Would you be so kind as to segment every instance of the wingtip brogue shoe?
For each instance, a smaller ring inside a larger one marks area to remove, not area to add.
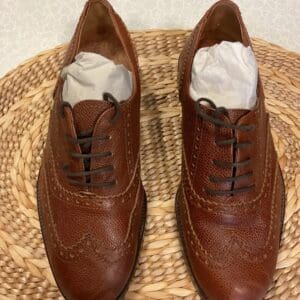
[[[179,91],[182,108],[182,131],[183,137],[181,182],[178,190],[176,202],[177,220],[185,255],[196,285],[208,299],[253,300],[262,299],[271,283],[275,269],[283,220],[285,194],[283,180],[272,138],[268,113],[266,112],[264,95],[260,77],[258,81],[256,106],[252,109],[227,109],[216,105],[213,99],[200,98],[197,102],[191,98],[189,91],[193,59],[198,49],[215,45],[224,41],[239,42],[247,47],[252,45],[237,5],[228,0],[221,0],[211,7],[199,23],[187,41],[179,60]]]
[[[140,85],[137,59],[130,37],[122,21],[106,0],[90,0],[86,4],[75,33],[67,52],[63,68],[73,62],[76,55],[82,50],[101,54],[117,63],[121,63],[129,69],[132,75],[133,92],[129,99],[115,99],[113,95],[107,93],[103,94],[103,99],[88,99],[77,103],[73,106],[63,101],[62,94],[64,81],[60,76],[55,90],[53,107],[50,116],[49,129],[44,151],[38,182],[38,208],[43,237],[48,258],[55,280],[65,298],[71,300],[100,299],[104,300],[121,299],[126,291],[130,279],[133,274],[141,245],[146,214],[146,198],[140,175],[140,157],[139,153],[140,129]]]

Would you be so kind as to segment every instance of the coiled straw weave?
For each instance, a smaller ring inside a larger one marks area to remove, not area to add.
[[[36,206],[36,181],[41,159],[42,150],[46,135],[54,85],[64,56],[66,46],[60,46],[43,53],[24,63],[0,80],[0,299],[62,299],[53,279],[44,250]],[[180,125],[181,111],[178,99],[176,79],[177,73],[177,61],[184,42],[189,32],[179,30],[175,31],[132,32],[139,56],[142,80],[142,116],[141,120],[142,134],[142,174],[149,201],[148,218],[143,248],[139,264],[126,299],[199,299],[195,291],[183,260],[177,232],[174,211],[174,197],[180,177],[181,151],[181,130]],[[300,56],[258,39],[253,39],[254,46],[265,88],[268,109],[271,115],[272,130],[286,185],[287,199],[283,238],[273,284],[265,299],[300,299],[300,151],[299,147],[300,133]]]

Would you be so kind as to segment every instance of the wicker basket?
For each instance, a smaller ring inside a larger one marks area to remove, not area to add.
[[[36,206],[36,181],[41,159],[42,150],[46,135],[54,85],[64,56],[66,46],[61,46],[43,53],[24,63],[0,80],[0,268],[0,299],[62,299],[53,279],[44,250]],[[139,55],[142,79],[142,116],[141,120],[142,148],[142,174],[149,201],[148,219],[143,248],[137,269],[126,299],[199,299],[195,291],[183,260],[177,232],[174,211],[174,197],[180,177],[181,151],[181,131],[180,124],[181,110],[179,105],[176,81],[178,56],[189,31],[152,31],[132,33]],[[266,299],[300,299],[300,144],[300,81],[300,56],[258,39],[253,39],[254,47],[259,62],[267,100],[267,107],[271,115],[272,131],[284,176],[287,193],[287,202],[283,238],[273,285],[267,294]]]

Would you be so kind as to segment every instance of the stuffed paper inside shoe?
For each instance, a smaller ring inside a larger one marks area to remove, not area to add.
[[[224,41],[219,44],[216,44],[211,47],[207,47],[201,48],[197,51],[193,61],[190,89],[190,95],[196,102],[200,97],[212,99],[217,106],[223,106],[229,109],[251,109],[255,106],[257,98],[256,94],[258,78],[258,66],[253,52],[250,46],[246,48],[241,42],[232,42]]]
[[[64,80],[63,95],[63,101],[68,102],[73,106],[77,103],[86,99],[99,100],[103,99],[103,93],[110,93],[120,102],[129,99],[132,94],[133,89],[132,78],[132,74],[123,64],[116,64],[111,60],[97,53],[85,52],[81,52],[75,57],[75,61],[71,64],[64,68],[61,75]]]

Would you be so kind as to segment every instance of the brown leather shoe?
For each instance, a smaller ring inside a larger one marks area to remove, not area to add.
[[[95,52],[124,65],[133,73],[133,94],[129,99],[120,103],[110,94],[105,94],[102,99],[81,101],[73,107],[62,101],[63,80],[59,79],[54,95],[54,105],[51,113],[49,130],[38,182],[38,203],[41,226],[48,257],[56,282],[65,298],[70,299],[109,299],[122,299],[135,267],[142,238],[146,212],[146,199],[140,176],[139,142],[140,138],[140,86],[137,59],[128,33],[120,18],[106,0],[90,0],[86,5],[67,53],[64,66],[73,62],[75,55],[81,51]]]
[[[284,186],[270,130],[269,117],[265,109],[263,88],[259,80],[257,91],[258,98],[256,106],[251,110],[230,110],[216,107],[212,99],[201,99],[194,101],[189,94],[193,58],[198,48],[210,46],[225,41],[238,41],[247,46],[252,45],[242,20],[238,7],[229,0],[221,0],[209,9],[189,38],[180,58],[179,67],[179,87],[183,113],[182,129],[183,133],[183,147],[182,178],[176,201],[177,219],[186,258],[197,286],[208,299],[241,299],[246,300],[262,299],[272,281],[280,240],[284,208]]]

